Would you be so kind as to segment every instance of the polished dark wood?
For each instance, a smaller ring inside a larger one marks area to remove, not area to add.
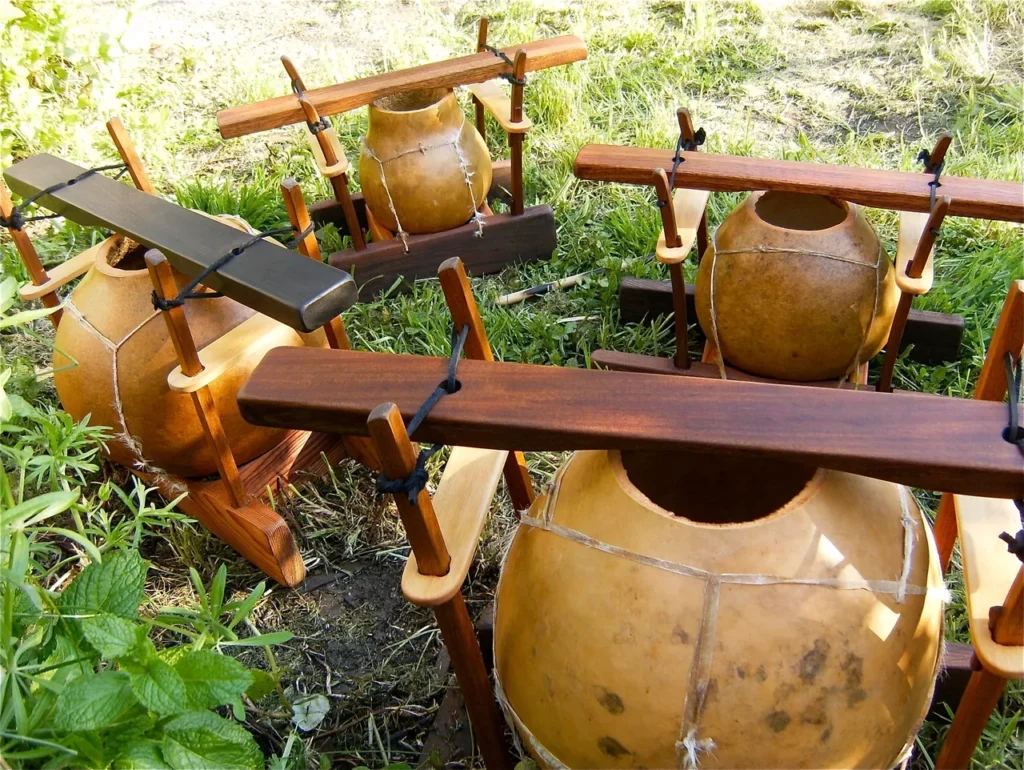
[[[979,668],[973,672],[949,730],[946,735],[938,756],[935,761],[935,770],[967,770],[978,742],[1005,688],[1007,680],[983,668]]]
[[[479,235],[476,223],[471,222],[453,230],[408,237],[409,252],[400,239],[370,243],[364,251],[345,250],[329,255],[330,264],[352,275],[359,287],[359,299],[366,301],[387,290],[401,277],[405,279],[403,288],[407,289],[412,281],[423,278],[434,278],[441,263],[454,255],[460,256],[469,274],[478,275],[497,272],[514,263],[550,258],[557,244],[554,216],[549,205],[530,207],[521,215],[494,214],[484,217],[483,237]]]
[[[957,360],[965,326],[963,316],[911,309],[909,314],[901,343],[901,352],[912,344],[913,348],[907,356],[913,361],[930,365]],[[621,321],[633,323],[659,315],[667,315],[673,313],[673,297],[670,282],[630,277],[624,277],[620,283],[619,292]],[[687,306],[689,317],[695,318],[694,285],[688,284],[686,288]]]
[[[675,179],[676,187],[724,192],[778,190],[828,195],[872,207],[899,210],[926,212],[931,209],[930,176],[917,172],[854,168],[802,161],[781,160],[692,152],[683,152],[685,160],[679,167]],[[671,168],[674,150],[590,144],[582,148],[576,158],[574,172],[579,179],[646,185],[652,184],[652,173],[659,168]],[[1017,182],[973,179],[942,174],[940,193],[952,197],[949,215],[1018,222],[1024,222],[1024,185]]]
[[[250,237],[232,227],[96,173],[77,183],[39,199],[40,205],[83,225],[109,228],[164,253],[175,269],[192,277]],[[263,241],[204,280],[204,285],[217,290],[246,305],[289,326],[307,332],[325,324],[357,300],[356,285],[348,274]],[[85,168],[46,154],[22,160],[3,173],[11,188],[23,197],[80,175]]]
[[[416,434],[422,441],[490,448],[552,451],[592,448],[638,449],[668,451],[689,449],[752,456],[764,454],[934,490],[1007,498],[1024,496],[1024,462],[1017,448],[1001,438],[1007,415],[1003,405],[983,401],[896,393],[882,397],[875,393],[770,384],[463,360],[457,373],[462,389],[437,403]],[[447,373],[448,359],[348,351],[281,348],[269,352],[238,395],[243,416],[255,424],[365,435],[365,418],[384,400],[395,402],[408,420]]]

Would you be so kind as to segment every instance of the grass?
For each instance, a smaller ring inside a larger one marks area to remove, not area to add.
[[[945,171],[958,175],[1021,180],[1024,137],[1022,114],[1024,4],[994,0],[929,0],[912,4],[840,0],[790,5],[766,2],[608,2],[558,4],[456,2],[438,6],[395,6],[397,13],[415,15],[415,32],[373,45],[296,50],[308,85],[329,83],[473,50],[476,17],[490,16],[490,40],[504,43],[566,33],[582,36],[591,51],[587,62],[530,76],[525,107],[536,128],[526,139],[526,199],[554,206],[560,246],[552,259],[473,281],[497,358],[583,368],[597,347],[667,355],[674,345],[665,318],[627,326],[618,317],[616,291],[622,275],[667,279],[664,267],[646,260],[660,225],[650,189],[579,181],[571,174],[574,154],[587,141],[667,147],[674,145],[675,107],[686,105],[708,132],[707,151],[913,170],[915,154],[947,129],[955,135]],[[428,615],[397,600],[395,589],[407,549],[394,512],[375,495],[368,471],[345,464],[280,508],[292,519],[312,575],[338,574],[334,587],[308,593],[274,590],[257,610],[260,627],[289,627],[298,638],[278,655],[296,692],[331,692],[332,711],[320,730],[302,736],[310,763],[318,753],[339,767],[416,760],[416,744],[446,682],[433,665],[437,644]],[[294,128],[223,142],[212,120],[221,107],[285,93],[286,82],[273,57],[247,58],[240,42],[233,57],[218,48],[179,48],[139,53],[125,63],[122,114],[163,194],[189,207],[244,216],[256,227],[279,226],[285,219],[276,186],[284,175],[299,178],[309,200],[328,197],[328,186],[315,176],[304,142]],[[960,360],[934,368],[902,360],[895,371],[897,387],[969,397],[1009,282],[1024,275],[1024,243],[1018,226],[954,218],[946,223],[937,248],[935,288],[914,306],[964,315],[968,327]],[[450,324],[437,282],[425,281],[408,294],[356,306],[345,317],[355,347],[372,350],[445,355]],[[171,604],[188,594],[187,565],[209,580],[219,562],[228,561],[238,591],[258,581],[255,571],[207,534],[185,528],[155,547],[154,604]],[[973,767],[1021,768],[1024,689],[1011,684],[975,755]],[[499,556],[513,526],[507,500],[501,499],[487,531],[467,592],[472,610],[484,606],[493,589]],[[66,224],[40,227],[34,239],[46,263],[57,264],[100,237],[95,231]],[[596,267],[607,269],[580,287],[506,309],[492,303],[499,294]],[[4,356],[23,371],[48,364],[48,349],[23,335],[3,335]],[[85,140],[64,149],[67,157],[88,162],[113,155],[97,113]],[[947,638],[967,641],[958,556],[952,573]],[[287,722],[269,710],[254,720],[266,748],[281,752],[287,740]],[[333,119],[350,158],[356,158],[366,119],[361,110]],[[946,722],[928,721],[919,736],[915,767],[930,767]],[[869,215],[892,253],[896,232],[896,215],[872,210]],[[536,454],[529,459],[538,484],[551,477],[560,457]],[[708,214],[715,227],[742,196],[714,195]],[[340,25],[371,6],[352,0],[331,11]],[[26,279],[8,241],[2,241],[2,270]],[[32,400],[55,403],[45,380],[31,384]],[[487,140],[495,157],[506,153],[492,122]],[[390,595],[365,592],[366,576],[389,587]],[[341,245],[336,232],[323,232],[325,253]],[[287,20],[267,20],[289,35]],[[922,501],[934,510],[935,496],[922,494]]]

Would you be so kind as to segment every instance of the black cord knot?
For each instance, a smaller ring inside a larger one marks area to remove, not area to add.
[[[941,174],[944,167],[944,159],[938,163],[932,162],[930,150],[922,149],[915,160],[923,164],[925,172],[933,174],[933,179],[928,182],[930,189],[930,210],[934,209],[936,203],[937,193],[937,189],[942,186],[940,179]]]
[[[1007,552],[1017,557],[1022,562],[1024,562],[1024,529],[1021,529],[1013,536],[1006,532],[1000,533],[999,538],[1007,544]]]
[[[99,172],[117,169],[120,171],[113,178],[118,181],[128,170],[128,165],[124,163],[117,163],[91,168],[69,180],[55,184],[37,192],[24,200],[19,206],[12,207],[11,215],[7,218],[0,216],[0,225],[16,231],[21,231],[26,223],[41,220],[59,218],[63,214],[57,213],[27,217],[23,214],[23,210],[29,207],[42,197],[74,185],[90,176]]]
[[[12,207],[11,213],[9,218],[6,218],[0,215],[0,226],[8,228],[11,230],[20,231],[24,229],[25,220],[18,207]]]
[[[405,494],[410,504],[414,505],[419,494],[426,486],[429,476],[426,468],[426,464],[430,457],[440,449],[440,444],[429,449],[423,450],[419,453],[414,470],[404,478],[392,479],[381,473],[377,481],[377,489],[382,493],[395,495]]]
[[[310,132],[314,135],[318,134],[323,131],[330,129],[332,127],[328,117],[320,117],[317,121],[313,122],[307,121],[307,125]]]
[[[513,60],[501,50],[495,47],[488,45],[484,45],[485,50],[489,51],[504,61],[509,67],[514,69],[515,65]],[[526,78],[516,78],[514,74],[510,73],[500,73],[499,77],[514,85],[525,86],[527,82]]]
[[[693,138],[681,142],[681,149],[685,151],[695,151],[698,147],[703,145],[706,139],[706,130],[702,127],[695,132]]]

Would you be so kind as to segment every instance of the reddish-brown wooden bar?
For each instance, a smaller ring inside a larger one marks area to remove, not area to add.
[[[832,196],[870,207],[921,212],[929,212],[931,198],[928,183],[933,177],[919,172],[853,168],[817,163],[692,152],[682,152],[684,159],[675,176],[675,187],[725,192],[768,190],[813,193]],[[579,179],[646,185],[653,184],[653,171],[672,168],[674,151],[670,150],[589,144],[583,147],[576,158],[574,172]],[[952,198],[948,215],[1018,222],[1024,222],[1024,185],[1016,182],[975,179],[942,174],[939,194]]]
[[[350,82],[306,91],[305,96],[322,116],[329,116],[367,105],[382,97],[415,89],[448,88],[487,81],[511,70],[500,57],[488,51],[365,78]],[[306,117],[293,94],[256,103],[229,108],[217,114],[218,127],[223,138],[233,138],[301,122]],[[526,71],[535,71],[576,62],[587,58],[587,49],[582,40],[574,36],[562,36],[508,47],[502,50],[512,59],[520,48],[526,51]]]
[[[457,371],[462,389],[437,403],[413,439],[465,446],[543,451],[608,448],[670,451],[688,449],[737,454],[771,455],[930,489],[993,497],[1024,496],[1024,463],[1017,448],[1001,438],[1006,421],[1005,405],[947,397],[874,393],[780,385],[464,360]],[[256,424],[366,435],[366,418],[380,402],[395,402],[407,421],[446,375],[447,359],[350,351],[282,348],[269,352],[238,396],[243,415]]]

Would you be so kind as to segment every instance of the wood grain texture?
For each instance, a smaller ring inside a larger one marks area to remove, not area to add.
[[[978,741],[1005,687],[1007,680],[984,669],[975,671],[972,675],[935,763],[936,770],[967,770]]]
[[[527,133],[532,127],[532,122],[524,116],[517,122],[512,120],[512,103],[510,95],[505,92],[496,79],[477,84],[471,84],[468,88],[474,99],[485,108],[494,118],[502,129],[510,134],[517,133]]]
[[[250,237],[234,228],[98,174],[40,199],[40,205],[84,225],[108,228],[165,253],[174,268],[191,277]],[[268,242],[257,243],[205,280],[204,284],[295,329],[308,332],[324,324],[356,301],[356,287],[350,276],[324,264],[296,255]],[[70,180],[86,169],[44,153],[22,161],[3,172],[14,191],[27,196],[54,184]]]
[[[488,448],[553,451],[575,449],[699,450],[751,456],[763,454],[930,489],[1000,497],[1024,496],[1024,463],[1017,448],[1002,439],[1006,407],[994,403],[934,396],[894,394],[882,398],[872,393],[766,384],[464,360],[459,368],[460,392],[440,401],[417,431],[421,441]],[[365,418],[384,398],[394,402],[407,420],[446,375],[447,359],[359,352],[280,348],[269,352],[238,395],[243,416],[254,424],[365,435]]]
[[[23,301],[29,301],[41,298],[47,294],[53,293],[59,288],[86,273],[91,268],[104,245],[104,240],[46,272],[46,281],[38,285],[30,283],[20,288],[19,295]]]
[[[150,179],[147,171],[128,133],[119,117],[115,117],[107,122],[106,126],[109,134],[117,150],[123,161],[128,167],[128,171],[137,189],[148,194],[156,195],[156,191]]]
[[[503,60],[488,51],[373,76],[349,82],[306,91],[305,96],[316,108],[320,115],[328,116],[358,108],[386,96],[418,89],[447,88],[490,80],[510,70]],[[277,128],[303,121],[305,115],[292,94],[256,103],[229,108],[218,113],[217,120],[221,136],[226,139]],[[511,59],[521,47],[527,51],[527,71],[536,71],[572,63],[586,58],[587,50],[582,40],[574,36],[561,36],[502,49]]]
[[[395,239],[368,244],[365,250],[358,252],[351,250],[336,252],[329,256],[330,264],[352,275],[359,287],[359,300],[367,301],[390,288],[398,278],[404,277],[406,284],[416,279],[435,277],[440,262],[458,254],[470,275],[479,275],[496,272],[513,263],[549,258],[557,246],[553,211],[547,204],[529,208],[520,216],[496,214],[484,218],[484,235],[480,238],[476,223],[469,223],[453,230],[437,233],[409,236],[409,253],[405,252],[403,241]]]
[[[775,190],[821,194],[872,207],[908,211],[926,212],[930,210],[929,176],[918,172],[862,169],[809,162],[767,159],[683,151],[685,161],[679,166],[675,180],[676,187],[723,192]],[[654,169],[672,167],[673,150],[590,144],[583,147],[576,158],[574,172],[579,179],[646,185],[652,184]],[[1024,222],[1024,185],[1016,182],[972,179],[943,174],[940,193],[952,197],[949,215],[1018,222]]]
[[[911,345],[915,346],[908,355],[910,359],[920,363],[933,364],[957,360],[964,329],[964,319],[960,316],[911,309],[901,344],[901,352]],[[634,323],[660,315],[667,315],[673,312],[673,297],[670,282],[630,277],[624,277],[619,286],[620,316],[623,322]],[[686,288],[688,313],[690,318],[695,318],[694,287],[689,283]]]
[[[8,232],[23,264],[28,272],[33,285],[38,286],[46,284],[49,278],[28,235],[22,230],[9,228]],[[0,215],[6,219],[12,216],[14,207],[10,194],[4,181],[0,178]],[[48,308],[59,308],[60,300],[56,293],[51,291],[43,294],[40,298],[43,305]],[[56,310],[49,317],[55,329],[59,325],[61,310]]]

